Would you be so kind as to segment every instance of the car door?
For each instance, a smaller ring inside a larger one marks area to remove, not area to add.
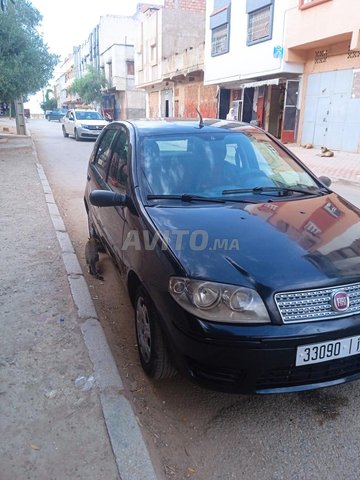
[[[64,124],[65,130],[67,134],[72,135],[74,134],[74,114],[72,110],[68,111],[64,120]]]
[[[106,180],[107,188],[117,193],[128,194],[130,189],[128,172],[129,164],[129,137],[127,129],[124,125],[120,125],[111,147],[107,177]],[[107,241],[115,260],[121,269],[123,265],[123,253],[122,251],[124,228],[127,207],[121,206],[103,208],[101,214],[101,220],[106,227]]]
[[[93,153],[90,159],[89,167],[87,177],[87,189],[88,195],[91,191],[100,189],[107,190],[111,190],[106,182],[111,156],[111,146],[118,132],[118,128],[114,124],[108,126],[102,133],[95,145]],[[111,243],[109,229],[106,219],[106,215],[108,208],[103,208],[91,206],[89,212],[89,220],[90,230],[93,226],[103,242],[107,247],[111,247]]]

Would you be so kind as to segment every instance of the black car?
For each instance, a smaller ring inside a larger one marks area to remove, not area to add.
[[[329,189],[330,181],[325,177],[317,178],[281,143],[259,128],[233,121],[202,119],[198,121],[165,120],[112,122],[104,129],[96,143],[90,160],[84,201],[88,215],[90,236],[96,237],[113,258],[126,279],[129,294],[135,310],[135,323],[140,361],[146,373],[154,379],[169,377],[179,369],[199,384],[223,391],[268,393],[297,391],[329,386],[360,378],[360,210]]]
[[[56,109],[46,113],[45,117],[48,121],[52,121],[55,120],[60,122],[61,119],[66,115],[67,111],[68,110],[62,109]]]

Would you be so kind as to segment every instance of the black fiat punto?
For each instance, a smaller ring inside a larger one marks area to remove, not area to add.
[[[112,257],[124,276],[135,312],[135,324],[140,361],[147,375],[155,379],[167,378],[179,370],[201,385],[220,390],[245,393],[267,393],[296,391],[330,386],[360,378],[360,210],[329,189],[330,181],[325,177],[317,178],[281,143],[259,128],[238,122],[202,118],[195,120],[122,121],[109,124],[99,136],[90,159],[84,200],[88,215],[90,236],[95,237]]]

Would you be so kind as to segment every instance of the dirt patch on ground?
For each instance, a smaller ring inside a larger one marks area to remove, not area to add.
[[[15,135],[16,133],[16,124],[14,119],[10,119],[6,117],[1,118],[0,116],[0,142],[2,142],[6,139],[6,135],[10,135],[8,134]]]

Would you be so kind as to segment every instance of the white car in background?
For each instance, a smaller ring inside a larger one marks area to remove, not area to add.
[[[62,125],[62,130],[64,137],[73,136],[78,141],[82,139],[97,139],[102,130],[108,123],[99,112],[92,110],[70,109],[65,116],[61,119]]]

